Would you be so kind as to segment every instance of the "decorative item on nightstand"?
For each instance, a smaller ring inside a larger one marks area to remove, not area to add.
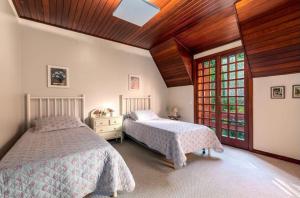
[[[178,108],[176,106],[172,108],[172,112],[171,115],[167,116],[170,118],[168,119],[175,120],[179,120],[181,116],[180,116],[178,112],[179,112]]]
[[[121,143],[123,139],[122,127],[123,117],[121,116],[116,116],[110,117],[112,116],[107,116],[107,114],[102,112],[107,112],[107,110],[93,110],[91,113],[91,118],[90,120],[92,129],[100,136],[107,140],[114,139],[120,139]]]

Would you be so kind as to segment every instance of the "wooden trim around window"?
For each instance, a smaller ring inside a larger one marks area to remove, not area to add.
[[[246,82],[247,89],[244,90],[248,92],[245,92],[245,96],[247,99],[248,103],[245,107],[245,118],[247,121],[247,126],[248,144],[247,148],[241,148],[243,149],[252,151],[253,147],[253,83],[251,74],[248,63],[248,60],[246,56],[245,51],[243,46],[239,47],[233,48],[228,50],[202,57],[194,60],[194,122],[198,124],[198,118],[197,111],[198,103],[197,105],[198,100],[197,95],[198,87],[197,68],[198,64],[206,61],[212,59],[216,59],[218,62],[218,58],[222,56],[227,56],[231,54],[239,53],[240,52],[244,52],[245,56],[245,62],[244,60],[245,65],[244,69],[245,73],[245,80],[248,79]],[[218,97],[216,97],[216,102],[219,102]],[[216,78],[220,78],[220,74],[219,77],[216,73]],[[221,131],[220,134],[217,134],[218,137],[221,136]],[[216,93],[219,93],[218,92],[217,88],[216,86]],[[216,128],[219,127],[217,123],[216,124]],[[220,112],[216,112],[217,115]],[[217,64],[216,68],[219,65]],[[219,106],[221,105],[217,105],[215,106]],[[218,71],[218,69],[215,70]],[[220,109],[217,110],[220,111]],[[237,147],[240,148],[242,147]]]

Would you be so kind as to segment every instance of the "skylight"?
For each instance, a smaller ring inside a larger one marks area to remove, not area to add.
[[[139,26],[143,26],[146,23],[157,14],[160,10],[159,8],[145,0],[122,0],[116,10],[114,11],[113,16],[114,16],[121,19]]]

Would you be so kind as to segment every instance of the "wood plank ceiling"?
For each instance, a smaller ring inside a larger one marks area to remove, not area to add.
[[[146,49],[150,49],[155,45],[171,38],[183,31],[185,29],[193,26],[199,23],[203,23],[202,27],[211,26],[214,24],[208,24],[204,19],[215,15],[220,11],[228,7],[233,7],[235,0],[148,0],[152,3],[158,6],[161,10],[158,14],[142,27],[137,26],[117,18],[112,15],[121,0],[13,0],[15,6],[19,17],[64,28],[99,37]],[[202,46],[203,40],[189,36],[187,43],[192,40],[203,48],[207,47],[207,45]],[[236,32],[234,37],[229,39],[224,37],[224,41],[217,40],[217,44],[222,43],[227,43],[234,39],[240,38]],[[218,35],[218,30],[208,27],[213,32]],[[185,36],[181,34],[179,40],[183,42]],[[232,28],[229,28],[228,34],[232,34]],[[235,14],[232,9],[230,14]],[[209,40],[214,42],[214,38]],[[212,42],[208,45],[214,45]],[[221,30],[226,31],[226,29]]]
[[[251,71],[253,77],[257,77],[300,72],[300,0],[259,0],[261,1],[253,0],[242,0],[236,4],[236,7],[243,40]]]
[[[186,49],[179,43],[173,38],[170,39],[154,47],[150,51],[152,56],[155,61],[162,76],[164,76],[164,80],[168,88],[169,87],[189,85],[192,84],[192,57],[187,49]]]

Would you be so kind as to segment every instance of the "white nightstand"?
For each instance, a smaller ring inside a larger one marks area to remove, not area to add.
[[[106,139],[107,140],[120,138],[120,142],[122,142],[123,138],[122,127],[123,118],[122,116],[106,117],[93,117],[92,115],[91,120],[91,126],[94,131],[100,136]]]

